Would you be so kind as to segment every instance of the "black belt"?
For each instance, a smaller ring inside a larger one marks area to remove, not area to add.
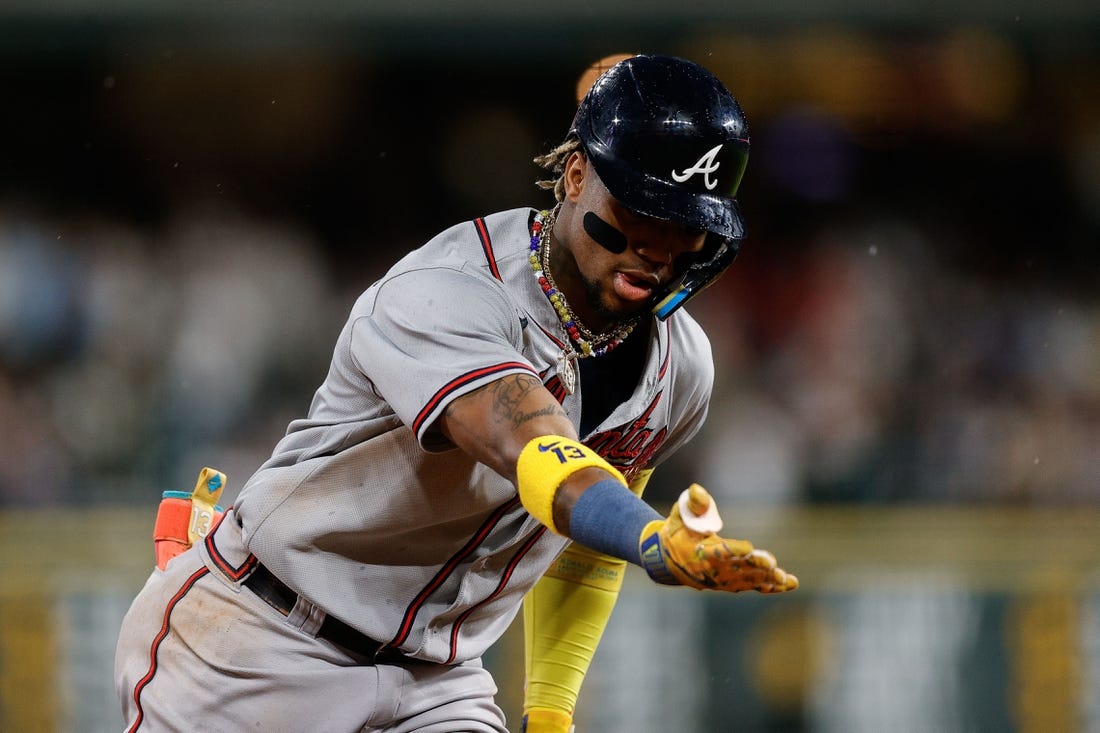
[[[418,661],[404,656],[392,648],[383,649],[384,644],[365,635],[327,613],[316,636],[368,659],[370,663],[382,663],[413,662]],[[258,564],[242,584],[283,615],[288,617],[298,600],[299,596],[262,565]]]

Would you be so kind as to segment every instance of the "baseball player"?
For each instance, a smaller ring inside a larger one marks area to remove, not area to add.
[[[482,658],[523,607],[527,657],[523,729],[531,733],[570,730],[577,695],[629,565],[639,565],[658,583],[727,591],[784,592],[799,586],[770,553],[716,534],[722,525],[707,491],[693,484],[664,518],[640,498],[650,472],[700,430],[714,378],[709,341],[682,306],[730,266],[745,231],[735,196],[750,148],[746,122],[738,103],[711,73],[688,60],[645,54],[621,61],[601,76],[581,102],[564,143],[536,161],[553,173],[554,208],[502,211],[447,229],[404,257],[358,298],[336,343],[331,366],[305,417],[297,419],[209,535],[152,573],[124,619],[116,656],[116,686],[130,731],[508,731]]]

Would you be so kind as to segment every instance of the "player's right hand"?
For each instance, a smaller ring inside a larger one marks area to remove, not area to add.
[[[653,580],[659,583],[733,592],[753,590],[763,593],[777,593],[798,589],[798,578],[778,567],[775,557],[765,550],[756,549],[749,541],[720,538],[715,531],[721,527],[712,498],[707,491],[697,484],[693,484],[673,507],[668,519],[651,521],[642,532],[639,544],[643,566]],[[681,503],[690,516],[683,517]]]

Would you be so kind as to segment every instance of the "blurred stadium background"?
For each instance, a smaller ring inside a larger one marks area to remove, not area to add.
[[[581,699],[579,731],[1100,731],[1100,7],[1082,0],[994,2],[608,2],[191,2],[6,0],[0,11],[0,731],[108,731],[122,728],[110,678],[117,624],[152,564],[151,524],[162,489],[189,489],[204,464],[229,473],[229,500],[312,395],[351,300],[400,254],[449,224],[505,207],[549,204],[530,159],[560,140],[571,117],[576,80],[588,64],[612,52],[655,51],[687,56],[715,70],[745,106],[754,147],[741,198],[751,231],[740,261],[690,309],[710,329],[718,366],[717,391],[706,431],[653,481],[653,502],[662,507],[691,479],[718,495],[731,532],[774,550],[804,583],[790,598],[717,597],[658,589],[632,575]],[[514,725],[522,682],[521,645],[513,629],[489,658]]]

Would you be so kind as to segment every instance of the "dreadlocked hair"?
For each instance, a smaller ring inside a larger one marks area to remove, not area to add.
[[[544,190],[553,189],[556,201],[561,202],[565,199],[564,180],[563,174],[566,162],[572,153],[581,150],[579,138],[572,136],[567,138],[561,143],[547,153],[533,158],[536,164],[552,173],[557,174],[556,178],[536,181],[536,186]]]

